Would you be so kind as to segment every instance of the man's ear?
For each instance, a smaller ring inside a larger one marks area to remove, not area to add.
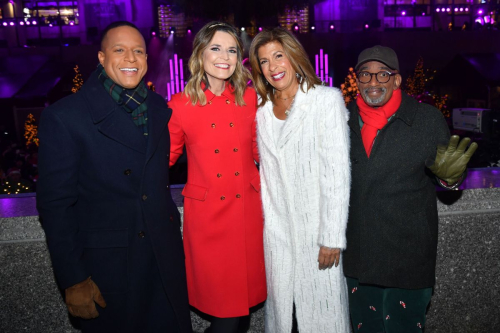
[[[396,74],[395,76],[394,85],[394,90],[398,90],[396,89],[400,88],[402,82],[402,78],[400,74]]]
[[[100,51],[98,53],[98,58],[101,65],[103,65],[105,59],[105,55],[104,52]]]

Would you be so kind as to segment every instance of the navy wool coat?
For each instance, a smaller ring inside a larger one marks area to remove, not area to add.
[[[114,102],[94,73],[77,93],[61,100],[44,110],[40,121],[39,180],[37,195],[37,205],[45,232],[55,274],[60,288],[64,289],[91,277],[100,289],[108,305],[104,310],[96,305],[100,315],[97,319],[81,320],[83,331],[96,332],[192,332],[186,286],[184,256],[180,231],[180,215],[170,195],[168,171],[170,138],[167,126],[171,113],[162,97],[150,91],[147,98],[149,136],[147,140],[127,112]]]
[[[349,105],[350,117],[349,124],[351,131],[351,174],[352,178],[349,215],[347,230],[347,247],[343,257],[345,276],[357,278],[359,282],[388,287],[416,289],[434,286],[437,247],[438,217],[434,177],[424,164],[427,158],[435,159],[437,144],[449,142],[449,130],[441,112],[432,106],[420,103],[403,93],[401,105],[385,127],[378,132],[369,159],[366,154],[361,137],[358,108],[355,102]]]

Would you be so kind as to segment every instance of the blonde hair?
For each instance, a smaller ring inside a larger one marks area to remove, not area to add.
[[[268,84],[262,72],[258,56],[258,52],[261,47],[271,42],[277,42],[282,46],[285,54],[295,72],[299,74],[302,78],[300,85],[301,90],[305,92],[312,88],[316,85],[321,84],[321,80],[316,75],[313,67],[308,58],[308,56],[303,47],[293,34],[282,28],[273,28],[275,29],[263,31],[256,35],[251,44],[249,54],[250,63],[252,68],[252,74],[254,87],[261,98],[260,106],[264,105],[269,100],[275,102],[272,85]]]
[[[249,71],[242,65],[243,49],[243,44],[234,27],[224,22],[213,21],[205,25],[196,35],[193,42],[193,52],[189,60],[188,65],[191,75],[183,93],[190,98],[192,105],[196,105],[198,103],[203,106],[207,104],[206,96],[200,84],[205,83],[205,89],[209,89],[209,82],[203,64],[203,51],[207,48],[216,32],[220,31],[228,33],[235,39],[237,47],[237,61],[235,71],[228,80],[234,91],[235,100],[237,105],[246,105],[243,97],[248,81],[251,77]]]

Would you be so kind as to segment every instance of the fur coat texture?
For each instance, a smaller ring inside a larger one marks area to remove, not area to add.
[[[320,246],[346,249],[345,233],[348,214],[350,179],[348,113],[339,89],[317,86],[305,93],[299,88],[290,114],[283,127],[278,140],[274,140],[272,102],[268,102],[257,111],[257,130],[260,159],[261,189],[265,221],[264,230],[265,257],[268,298],[265,306],[266,316],[265,322],[266,332],[291,332],[293,304],[295,304],[298,328],[301,333],[339,332],[344,333],[349,331],[347,291],[342,265],[324,270],[318,269],[318,257]]]

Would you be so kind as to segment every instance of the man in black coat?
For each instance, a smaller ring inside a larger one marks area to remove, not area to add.
[[[71,315],[82,318],[81,323],[84,332],[192,332],[188,302],[183,250],[180,231],[179,214],[170,194],[168,172],[170,138],[167,125],[172,113],[162,97],[148,90],[142,80],[147,70],[147,56],[144,38],[133,24],[122,21],[113,23],[104,31],[98,56],[100,64],[78,93],[61,100],[43,111],[39,129],[40,146],[39,155],[39,182],[37,194],[37,204],[58,284],[65,291],[65,301]]]
[[[449,130],[441,112],[432,106],[420,103],[400,91],[401,79],[397,54],[389,47],[375,46],[363,51],[359,56],[356,68],[360,97],[348,106],[350,113],[352,182],[351,186],[349,220],[347,230],[347,247],[343,256],[343,265],[349,289],[349,301],[352,324],[355,332],[374,332],[399,333],[420,332],[425,324],[425,315],[435,281],[435,269],[437,245],[438,218],[435,187],[436,181],[443,187],[451,189],[458,187],[463,179],[467,163],[478,146],[474,142],[465,153],[471,139],[465,138],[458,144],[459,139],[456,135],[449,139]]]

